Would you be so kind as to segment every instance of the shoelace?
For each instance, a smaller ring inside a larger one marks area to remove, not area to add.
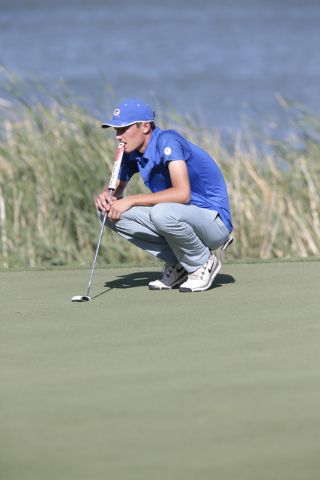
[[[171,274],[173,269],[173,266],[169,264],[165,263],[163,267],[161,273],[162,273],[164,277],[165,274],[168,278]]]
[[[209,268],[209,264],[211,261],[213,265],[214,259],[213,257],[209,257],[208,261],[202,266],[198,269],[190,274],[189,275],[189,279],[195,280],[199,279],[202,280],[204,274],[207,268],[208,266]]]

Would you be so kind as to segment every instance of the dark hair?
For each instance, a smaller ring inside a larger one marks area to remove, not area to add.
[[[150,125],[151,130],[154,130],[156,126],[154,121],[152,121],[147,123],[151,124]],[[143,124],[141,123],[145,123],[143,122],[137,122],[136,124],[138,128]],[[155,117],[155,114],[154,115]]]

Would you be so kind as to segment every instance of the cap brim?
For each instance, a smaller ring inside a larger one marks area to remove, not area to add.
[[[125,124],[119,121],[112,121],[112,123],[105,123],[101,124],[101,128],[107,128],[112,127],[119,128],[126,127],[132,125],[136,123],[143,122],[151,122],[155,120],[153,119],[151,120],[136,120],[132,122],[128,123],[125,123]]]
[[[102,124],[101,127],[102,128],[116,127],[117,128],[126,127],[134,124],[140,121],[138,120],[130,123],[126,123],[124,124],[119,122],[105,123]]]

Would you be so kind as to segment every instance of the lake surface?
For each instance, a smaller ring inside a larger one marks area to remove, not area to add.
[[[0,0],[0,62],[18,72],[42,73],[47,75],[47,86],[63,77],[72,92],[90,98],[109,113],[114,106],[102,79],[102,74],[106,76],[120,101],[133,96],[145,101],[156,111],[159,106],[159,98],[168,102],[182,114],[188,113],[199,118],[199,122],[224,128],[237,127],[244,115],[257,116],[259,111],[278,116],[280,111],[275,96],[277,92],[318,112],[320,108],[320,0],[264,0],[177,0],[152,2],[143,0],[128,1],[76,0],[57,1],[41,0]],[[6,94],[0,88],[0,96]]]

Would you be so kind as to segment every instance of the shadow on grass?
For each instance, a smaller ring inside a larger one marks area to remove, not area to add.
[[[157,271],[153,272],[141,272],[138,271],[136,272],[120,276],[116,279],[105,283],[104,287],[108,289],[104,291],[92,298],[92,299],[104,294],[108,292],[113,289],[125,289],[137,287],[148,287],[149,282],[153,281],[157,279],[161,278],[161,272]],[[210,289],[220,287],[227,284],[235,283],[235,279],[230,275],[222,274],[218,274],[213,283]]]
[[[224,274],[218,274],[214,280],[212,285],[211,288],[221,287],[221,286],[232,283],[235,283],[235,280],[233,276]]]

